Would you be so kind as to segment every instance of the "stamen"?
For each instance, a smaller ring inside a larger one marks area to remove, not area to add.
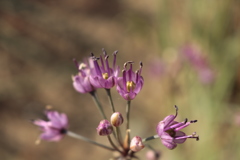
[[[139,76],[141,75],[143,64],[141,61],[140,63]]]
[[[178,107],[176,105],[174,106],[176,111],[175,117],[177,117],[178,113]]]
[[[103,72],[106,72],[104,62],[102,56],[100,56],[100,58],[102,66]]]
[[[196,123],[198,121],[196,120],[191,120],[190,123]]]
[[[39,139],[38,137],[36,141],[35,140],[35,145],[39,145],[41,141],[40,137]]]
[[[50,105],[48,105],[44,108],[46,108],[46,110],[51,110],[53,107]]]
[[[128,92],[129,92],[135,89],[136,85],[133,81],[127,81],[126,86]]]
[[[118,52],[119,51],[116,51],[112,54],[114,55],[113,66],[114,71],[116,68],[116,56]]]
[[[124,68],[125,70],[128,64],[133,64],[135,62],[132,61],[128,61],[124,63]]]
[[[103,73],[102,76],[104,79],[108,79],[109,77],[108,73]]]
[[[73,61],[77,68],[79,67],[79,65],[76,59],[74,57]]]
[[[187,117],[184,122],[186,124],[188,120]]]
[[[107,54],[104,48],[102,48],[102,50],[105,57]]]
[[[88,66],[84,63],[81,63],[78,68],[79,70],[84,69]]]

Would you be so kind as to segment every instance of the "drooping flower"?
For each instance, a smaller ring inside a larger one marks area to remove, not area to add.
[[[111,119],[111,124],[116,127],[120,126],[123,122],[124,120],[122,114],[119,112],[114,112],[111,116],[110,121]]]
[[[177,145],[185,142],[187,138],[194,138],[199,141],[199,137],[196,135],[195,131],[192,135],[186,135],[184,132],[180,131],[182,129],[188,126],[192,123],[198,122],[196,121],[198,120],[193,120],[188,122],[187,119],[185,121],[181,122],[179,122],[175,121],[175,117],[176,118],[178,113],[178,109],[177,106],[175,106],[176,110],[176,114],[174,115],[170,115],[164,118],[164,120],[159,122],[157,126],[157,133],[163,144],[164,145],[168,148],[171,149],[173,149],[178,146]]]
[[[129,61],[124,64],[123,77],[118,77],[117,82],[117,90],[118,92],[124,99],[129,101],[130,100],[134,99],[136,96],[141,90],[144,83],[143,77],[141,75],[142,68],[143,66],[141,61],[140,64],[140,69],[138,70],[134,73],[132,69],[132,66],[133,62]],[[127,71],[127,66],[129,63],[130,67]]]
[[[60,114],[59,112],[55,111],[46,111],[45,113],[49,121],[39,120],[34,120],[33,123],[34,124],[38,126],[39,126],[43,133],[40,135],[40,139],[50,141],[58,141],[62,139],[67,132],[68,124],[68,119],[66,115],[67,114],[62,113]]]
[[[98,63],[99,58],[96,58],[92,53],[93,65],[94,63],[94,68],[91,73],[90,77],[90,81],[93,86],[97,88],[102,88],[109,89],[115,86],[117,79],[117,78],[119,71],[119,66],[116,66],[116,56],[118,52],[119,51],[115,51],[113,54],[114,58],[112,68],[109,65],[108,59],[109,57],[104,49],[102,49],[103,53],[103,57],[101,56],[100,55],[101,67]]]
[[[206,56],[204,56],[200,49],[195,45],[187,45],[183,47],[181,52],[184,57],[191,65],[196,71],[201,82],[205,84],[207,84],[213,82],[215,79],[215,75],[216,77],[214,70],[210,67],[209,62]]]
[[[131,141],[130,145],[130,149],[135,152],[137,152],[141,150],[145,147],[143,143],[142,142],[142,138],[138,136],[135,136]]]
[[[100,121],[100,122],[97,128],[96,127],[97,133],[101,136],[105,136],[109,135],[113,132],[113,128],[109,121],[107,120],[104,120]]]
[[[73,86],[75,89],[77,91],[81,93],[88,93],[94,91],[96,89],[90,82],[89,78],[93,65],[92,67],[93,63],[92,65],[93,62],[91,58],[90,59],[89,57],[88,62],[82,63],[80,65],[75,61],[77,60],[74,60],[77,67],[78,67],[79,73],[76,75],[72,77],[73,82]]]

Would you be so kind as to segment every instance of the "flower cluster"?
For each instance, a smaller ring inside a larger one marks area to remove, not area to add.
[[[136,158],[135,154],[141,150],[146,146],[150,148],[150,150],[147,155],[147,159],[158,159],[160,156],[159,152],[154,150],[153,148],[145,144],[148,141],[159,137],[163,145],[170,149],[176,148],[177,144],[185,142],[187,138],[192,138],[199,139],[195,132],[191,135],[187,135],[183,132],[181,130],[193,123],[197,122],[197,120],[188,121],[187,119],[182,122],[178,122],[174,119],[177,119],[178,109],[176,105],[176,114],[167,116],[157,124],[157,134],[143,139],[139,136],[134,136],[131,141],[130,128],[130,110],[131,102],[139,93],[143,87],[144,81],[141,75],[143,65],[140,61],[140,68],[135,73],[133,70],[133,61],[128,61],[123,65],[122,76],[119,77],[120,67],[116,65],[116,58],[118,51],[113,52],[113,62],[111,67],[109,64],[109,57],[103,48],[103,55],[98,58],[92,53],[90,58],[89,58],[82,63],[78,63],[75,59],[74,61],[79,73],[72,77],[73,81],[73,86],[78,93],[90,93],[95,103],[103,118],[96,129],[97,134],[101,136],[106,136],[111,146],[107,146],[104,144],[99,143],[68,130],[68,119],[65,114],[61,114],[56,111],[45,111],[48,121],[40,120],[34,120],[33,124],[39,126],[42,132],[40,136],[40,139],[48,141],[59,141],[66,135],[85,141],[111,151],[115,151],[119,152],[119,156],[115,159],[127,159]],[[120,96],[127,101],[125,118],[120,112],[116,112],[110,90],[116,85],[116,89]],[[103,87],[106,91],[112,111],[110,118],[108,119],[100,102],[96,93],[97,89],[99,89]],[[126,122],[126,132],[125,137],[122,137],[121,129],[120,128]],[[112,138],[116,139],[113,142]]]

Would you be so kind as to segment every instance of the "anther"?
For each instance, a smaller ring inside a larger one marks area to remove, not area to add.
[[[184,122],[186,124],[188,120],[187,117]]]
[[[198,121],[196,120],[191,120],[190,123],[196,123]]]

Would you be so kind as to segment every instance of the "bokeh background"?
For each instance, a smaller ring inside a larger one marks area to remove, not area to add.
[[[73,57],[80,61],[92,52],[99,56],[103,47],[110,55],[114,50],[119,50],[117,62],[122,67],[124,62],[130,60],[136,62],[134,68],[138,69],[138,62],[142,61],[144,65],[143,74],[145,81],[143,89],[132,103],[131,118],[131,134],[140,136],[144,138],[155,134],[155,128],[158,122],[168,115],[176,113],[173,106],[179,105],[179,113],[178,120],[190,119],[197,119],[198,122],[184,129],[189,134],[195,131],[200,135],[200,141],[188,140],[174,150],[169,150],[163,146],[159,139],[148,142],[151,146],[160,151],[162,160],[204,160],[235,160],[240,158],[240,64],[240,0],[185,0],[179,1],[171,0],[22,0],[0,0],[0,129],[0,160],[57,160],[61,159],[82,160],[108,159],[113,155],[105,150],[68,137],[57,143],[43,141],[39,146],[34,143],[40,132],[37,127],[30,123],[31,119],[45,118],[43,112],[46,105],[52,105],[55,109],[68,115],[70,123],[70,130],[102,143],[108,144],[106,137],[98,137],[95,130],[101,118],[93,102],[90,95],[77,93],[72,86],[71,75],[78,73],[72,61]],[[115,107],[124,114],[126,102],[122,97],[118,95],[114,87],[112,91]],[[106,112],[110,116],[110,109],[104,89],[99,90],[98,93]],[[137,155],[144,160],[147,148]]]

